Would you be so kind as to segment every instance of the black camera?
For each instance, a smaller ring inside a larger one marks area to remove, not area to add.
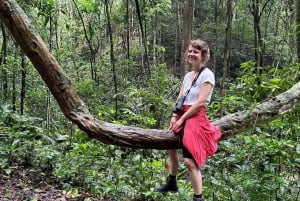
[[[182,96],[177,99],[175,107],[173,112],[175,113],[179,113],[181,111],[186,97],[184,96]]]

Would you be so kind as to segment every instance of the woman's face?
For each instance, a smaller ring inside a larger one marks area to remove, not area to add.
[[[188,59],[188,63],[194,67],[199,67],[201,64],[202,63],[201,58],[201,50],[195,48],[191,46],[189,46],[187,55]]]

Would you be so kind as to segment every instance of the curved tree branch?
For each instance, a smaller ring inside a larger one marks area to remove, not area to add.
[[[57,61],[51,54],[38,34],[36,34],[33,26],[24,12],[14,0],[0,0],[0,18],[5,24],[14,38],[29,58],[37,70],[57,101],[63,113],[68,119],[77,124],[79,128],[87,133],[91,138],[95,138],[104,143],[133,148],[152,149],[163,149],[178,148],[179,144],[178,137],[171,132],[167,131],[152,129],[145,129],[134,127],[117,125],[101,121],[92,116],[87,107],[76,93],[70,80],[62,69]],[[222,130],[222,140],[230,137],[240,132],[271,121],[288,111],[293,109],[295,105],[299,104],[300,98],[300,82],[298,82],[292,88],[285,92],[262,103],[251,109],[228,115],[214,122],[212,122]]]

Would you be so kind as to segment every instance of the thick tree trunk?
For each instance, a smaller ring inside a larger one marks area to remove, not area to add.
[[[178,136],[175,136],[172,132],[153,129],[144,129],[133,127],[116,125],[98,120],[89,113],[88,109],[76,93],[72,85],[70,80],[66,75],[56,60],[51,54],[39,36],[34,31],[33,26],[23,11],[14,0],[0,0],[0,18],[8,28],[15,39],[34,65],[49,88],[51,92],[57,101],[62,111],[67,118],[79,126],[79,128],[87,133],[91,138],[95,138],[104,143],[133,148],[150,149],[163,149],[178,148],[179,143]],[[230,137],[240,132],[268,122],[276,118],[282,114],[292,109],[300,100],[300,81],[289,90],[277,96],[272,98],[249,110],[243,111],[226,116],[213,123],[220,128],[222,132],[222,140]]]

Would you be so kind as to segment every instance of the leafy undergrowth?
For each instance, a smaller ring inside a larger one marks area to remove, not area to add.
[[[73,189],[69,191],[63,190],[62,191],[63,187],[60,183],[54,176],[49,173],[46,173],[40,170],[35,167],[27,166],[17,166],[17,168],[9,175],[3,172],[0,172],[0,201],[105,201],[110,201],[114,200],[114,199],[90,193],[86,190],[82,188],[78,187]],[[137,199],[136,201],[142,201]]]
[[[30,201],[41,200],[78,200],[87,201],[91,200],[122,201],[171,201],[175,200],[186,201],[191,200],[193,192],[190,183],[187,179],[187,171],[181,162],[178,177],[179,193],[171,195],[161,195],[155,191],[155,187],[163,183],[166,176],[166,165],[165,153],[160,150],[138,150],[106,145],[91,139],[80,130],[64,124],[64,120],[57,121],[56,127],[47,132],[44,128],[45,122],[41,119],[17,114],[10,109],[9,105],[1,105],[0,111],[0,201],[17,200],[26,200]],[[245,200],[257,201],[266,200],[278,200],[292,201],[299,200],[299,164],[300,158],[299,131],[300,107],[296,106],[293,111],[261,127],[254,126],[251,130],[226,140],[219,143],[219,153],[209,159],[203,169],[203,194],[206,200],[238,201]],[[274,91],[279,93],[279,84],[282,91],[290,86],[282,87],[280,79],[274,79],[269,82],[266,77],[260,78],[263,83],[272,85],[264,85],[264,91],[259,84],[252,92],[248,90],[240,91],[241,87],[247,89],[253,87],[253,80],[258,79],[249,75],[256,75],[251,71],[248,76],[241,78],[241,85],[234,85],[224,99],[227,110],[225,114],[239,111],[257,101],[265,99],[267,93],[272,95]],[[124,119],[130,119],[130,122],[121,122],[129,125],[133,125],[146,128],[154,124],[151,118],[140,116],[126,110]],[[101,120],[112,120],[104,107],[98,115]],[[219,105],[214,103],[210,109],[212,116],[217,116]],[[139,91],[133,91],[134,97],[139,97],[146,94]],[[137,98],[131,108],[137,107],[139,101]],[[30,164],[29,168],[20,166],[25,164]],[[34,171],[40,168],[44,171]],[[16,163],[22,168],[16,167]],[[287,79],[282,83],[287,83]]]

